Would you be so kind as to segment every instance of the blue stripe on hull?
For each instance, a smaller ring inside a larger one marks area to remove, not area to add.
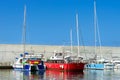
[[[87,64],[86,67],[88,69],[104,69],[104,64],[95,64],[91,63],[93,64]]]

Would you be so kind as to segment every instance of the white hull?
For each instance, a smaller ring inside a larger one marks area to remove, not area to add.
[[[115,69],[120,69],[120,64],[116,64],[114,68]]]
[[[115,65],[112,63],[105,63],[104,65],[104,69],[114,69]]]
[[[18,60],[11,66],[15,69],[23,69],[23,64],[22,63],[23,57],[22,57],[18,58]]]
[[[14,64],[13,67],[15,69],[23,69],[23,65],[21,64]]]

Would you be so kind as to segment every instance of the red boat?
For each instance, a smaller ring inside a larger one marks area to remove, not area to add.
[[[86,63],[82,62],[82,58],[77,58],[79,57],[75,58],[77,57],[67,56],[66,57],[62,54],[64,53],[55,53],[53,57],[52,57],[48,60],[45,62],[46,68],[47,69],[57,70],[66,71],[83,71],[84,70],[84,66],[85,64]]]

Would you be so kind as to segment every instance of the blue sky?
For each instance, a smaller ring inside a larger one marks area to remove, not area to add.
[[[29,44],[48,45],[62,45],[64,44],[69,45],[70,39],[70,29],[72,29],[73,33],[73,45],[77,45],[76,32],[76,21],[75,16],[77,12],[79,16],[79,25],[80,45],[93,46],[94,46],[94,18],[93,1],[95,0],[1,0],[0,3],[0,44],[21,44],[22,42],[22,30],[23,26],[24,8],[25,3],[26,5],[27,13],[26,20],[27,38],[26,43]],[[102,46],[120,46],[120,1],[118,0],[96,0],[97,13],[99,29],[100,31],[101,42]]]

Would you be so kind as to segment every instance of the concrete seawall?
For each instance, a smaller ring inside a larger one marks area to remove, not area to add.
[[[15,44],[0,44],[0,66],[11,66],[9,65],[13,64],[14,61],[16,57],[19,57],[22,52],[23,54],[23,45]],[[31,52],[35,54],[44,54],[45,58],[48,59],[52,54],[53,56],[53,52],[56,51],[61,52],[70,51],[70,46],[61,46],[45,45],[26,45],[26,52],[31,53]],[[120,57],[120,47],[101,47],[101,51],[99,47],[97,47],[96,51],[97,55],[101,56],[99,55],[101,55],[105,58],[109,58],[109,59],[114,56],[115,58],[115,56]],[[95,56],[94,49],[95,51],[94,47],[90,46],[80,46],[80,55],[84,57],[85,58],[92,58]],[[75,46],[73,46],[73,51],[72,55],[77,55],[77,47]]]

